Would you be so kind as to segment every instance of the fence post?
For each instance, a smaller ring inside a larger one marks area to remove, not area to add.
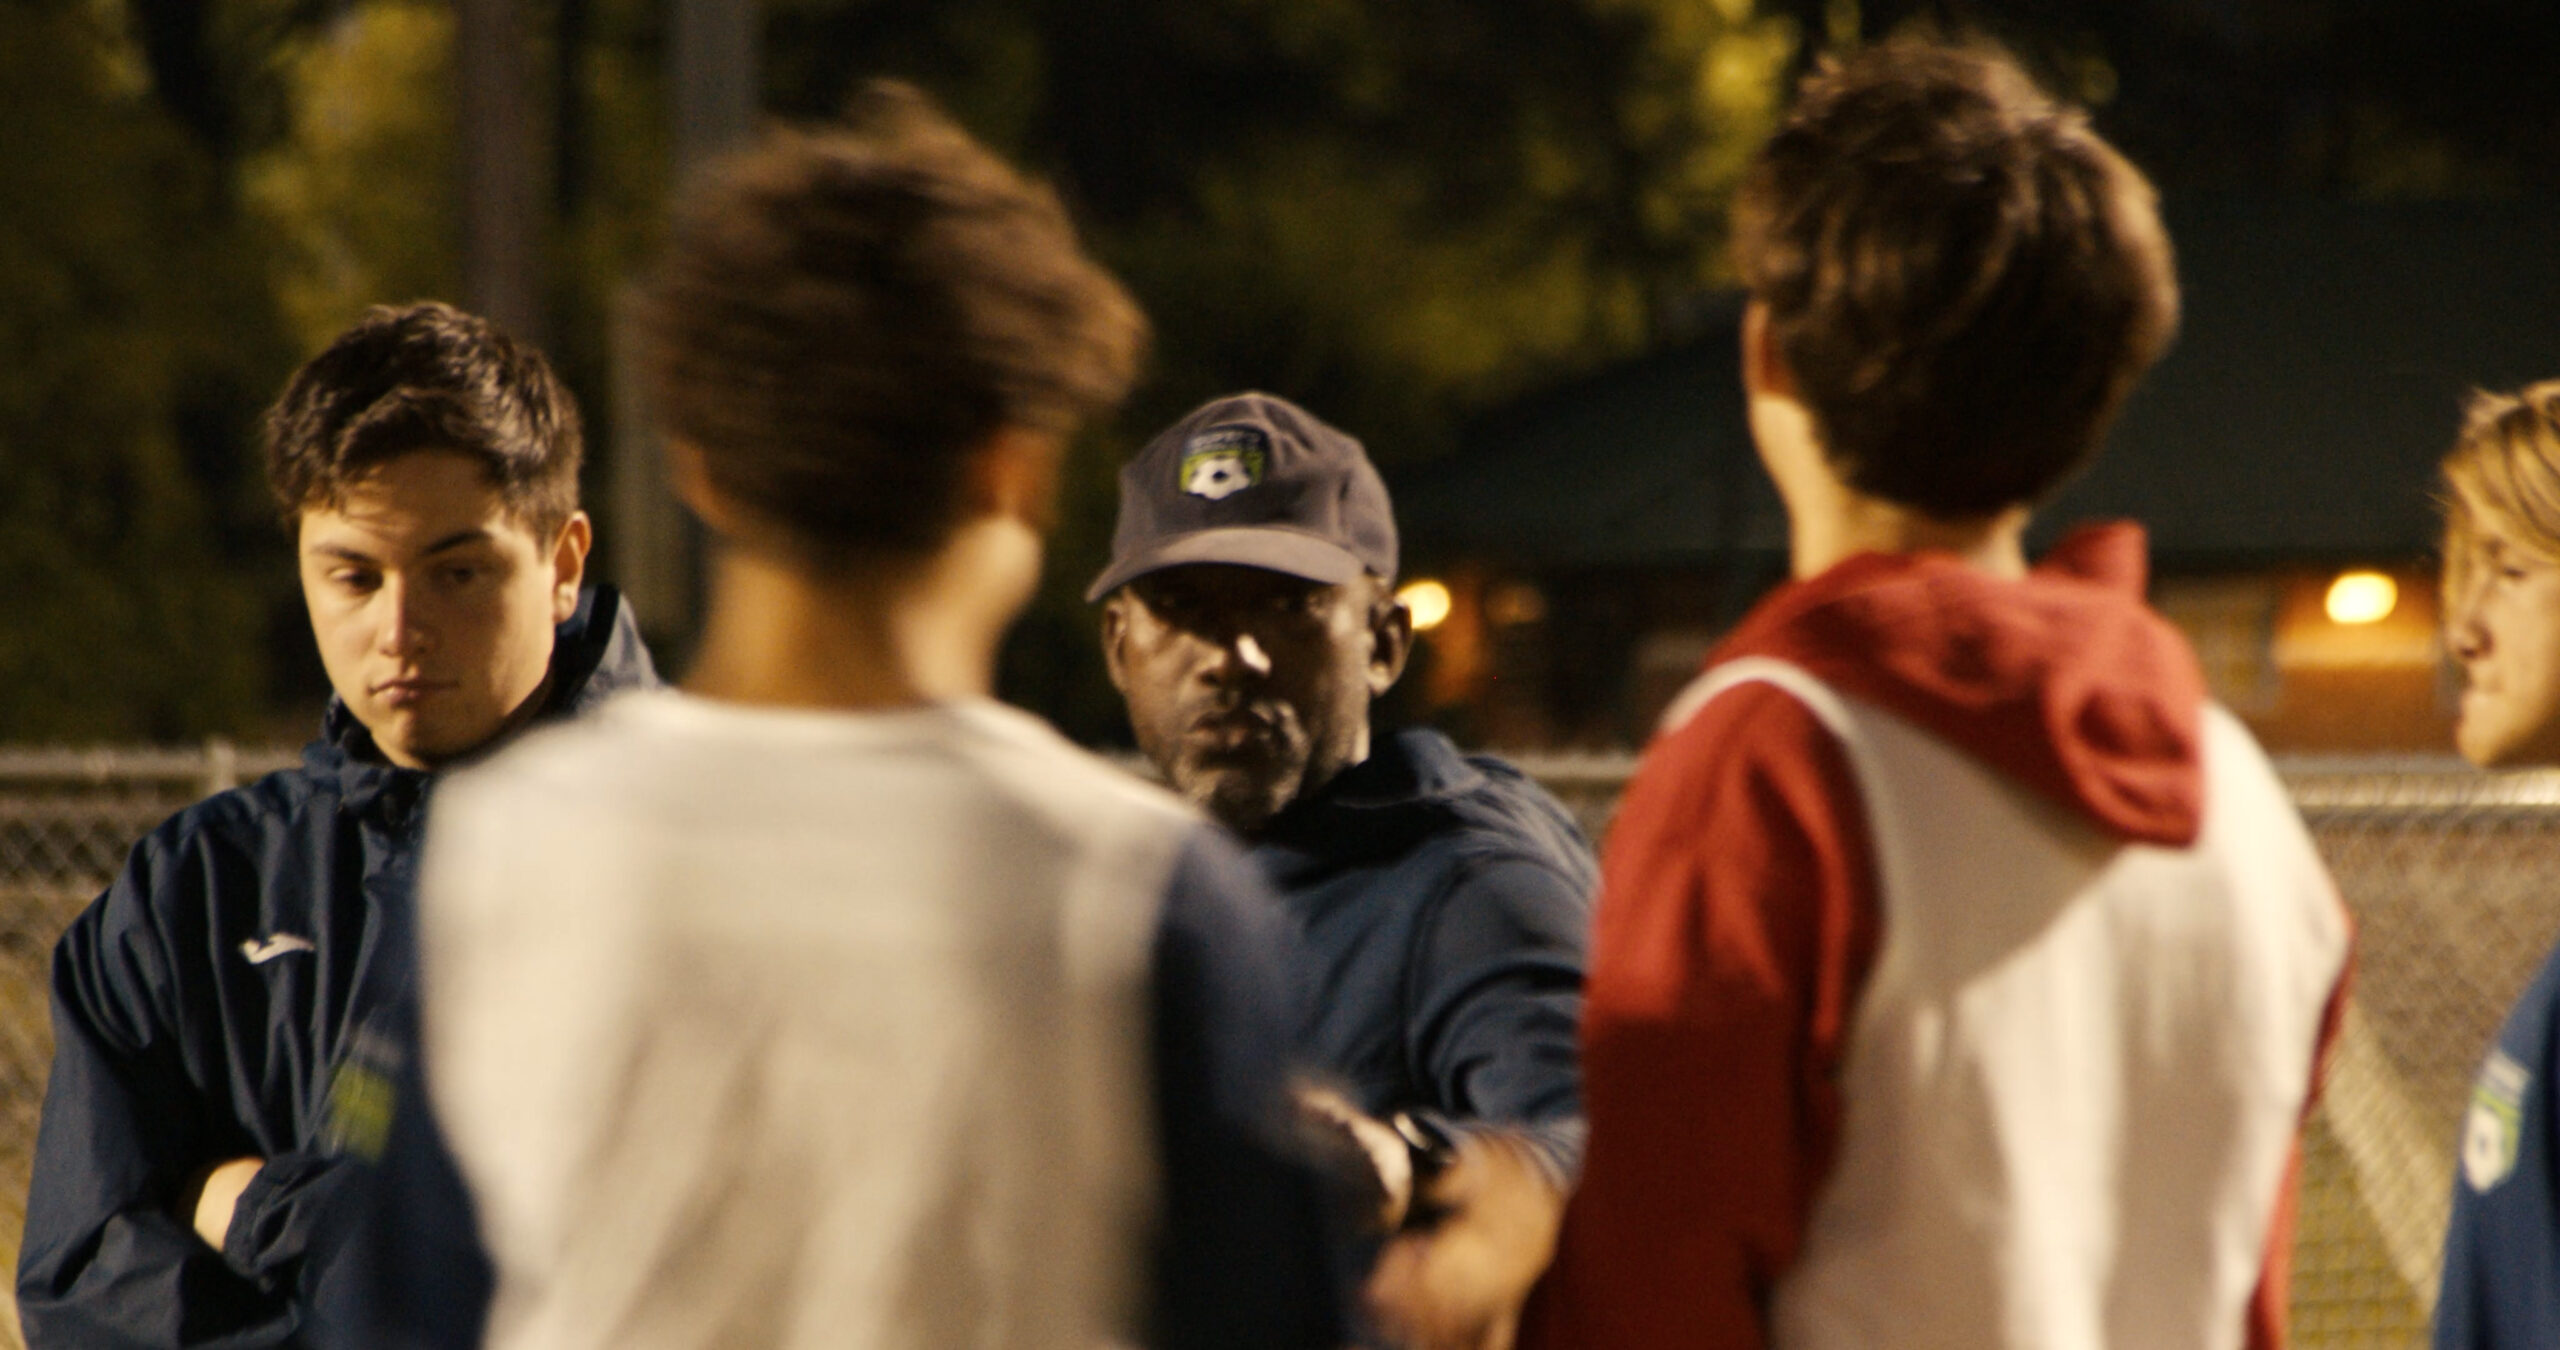
[[[236,748],[226,737],[212,736],[205,743],[204,795],[209,797],[237,786],[238,776]]]

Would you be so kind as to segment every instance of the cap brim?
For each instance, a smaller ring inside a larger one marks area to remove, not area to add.
[[[1090,585],[1085,598],[1092,603],[1145,573],[1179,565],[1217,563],[1258,567],[1325,584],[1340,584],[1354,579],[1368,570],[1358,558],[1336,544],[1298,531],[1275,527],[1238,526],[1198,531],[1171,539],[1150,549],[1112,564]]]

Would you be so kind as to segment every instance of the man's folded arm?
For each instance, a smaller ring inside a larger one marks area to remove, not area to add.
[[[35,1154],[17,1281],[20,1318],[33,1350],[293,1345],[296,1321],[284,1242],[254,1253],[248,1269],[238,1269],[198,1237],[178,1207],[191,1201],[188,1183],[208,1166],[249,1151],[247,1140],[218,1138],[171,1029],[178,1003],[160,936],[145,907],[152,888],[172,871],[146,843],[102,900],[70,925],[54,954],[52,1011],[56,1049]],[[308,1186],[279,1180],[264,1201],[287,1213]]]

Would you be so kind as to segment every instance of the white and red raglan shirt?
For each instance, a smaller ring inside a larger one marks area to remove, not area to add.
[[[1555,1262],[1524,1320],[1524,1344],[1544,1350],[1687,1350],[1692,1347],[2213,1348],[2281,1344],[2296,1142],[2346,980],[2351,922],[2280,784],[2247,732],[2209,698],[2190,648],[2141,601],[2146,565],[2141,531],[2126,524],[2081,531],[2024,579],[1998,579],[1943,555],[1862,555],[1772,595],[1746,618],[1671,712],[1630,785],[1607,840],[1582,1035],[1590,1149]]]

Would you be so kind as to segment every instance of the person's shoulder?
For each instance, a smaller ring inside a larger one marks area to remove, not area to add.
[[[1202,826],[1201,815],[1164,788],[1115,763],[1074,744],[1036,715],[988,700],[958,706],[956,711],[972,753],[986,769],[990,782],[1025,805],[1065,823],[1124,824],[1182,835]]]
[[[325,786],[308,769],[296,766],[268,773],[257,780],[213,793],[170,815],[142,836],[135,846],[136,856],[145,861],[165,860],[227,849],[261,855],[278,836],[309,828],[310,821],[327,813]]]
[[[1286,950],[1271,933],[1282,912],[1264,881],[1233,839],[1172,793],[1074,744],[1036,716],[990,700],[951,705],[952,747],[963,761],[986,821],[1000,821],[991,845],[1033,863],[1057,895],[1063,930],[1090,957],[1112,950],[1133,965],[1165,942],[1195,942],[1244,960],[1259,960]]]
[[[1462,754],[1442,732],[1410,729],[1397,735],[1407,754],[1436,757],[1465,767],[1466,772],[1443,798],[1448,808],[1447,842],[1475,862],[1509,860],[1540,864],[1579,882],[1593,867],[1591,846],[1576,817],[1560,799],[1514,762],[1492,753]]]
[[[1510,759],[1490,752],[1476,752],[1465,756],[1465,762],[1481,776],[1481,781],[1466,795],[1476,801],[1497,805],[1508,813],[1525,810],[1570,823],[1573,815],[1561,799],[1527,770]]]
[[[541,839],[569,818],[613,813],[632,804],[670,777],[651,727],[647,704],[670,695],[642,691],[619,695],[585,716],[540,723],[484,760],[445,771],[438,780],[431,817],[431,834],[487,828],[520,838]]]
[[[591,791],[611,788],[615,769],[638,769],[666,753],[670,717],[684,697],[670,690],[651,688],[619,692],[581,715],[541,721],[486,759],[447,772],[438,789],[440,799],[461,788],[471,795],[550,788],[573,782]]]
[[[2560,1053],[2560,945],[2552,947],[2531,981],[2512,1003],[2498,1035],[2496,1048],[2512,1059],[2527,1063],[2547,1063]]]
[[[1705,847],[1708,827],[1722,837],[1782,820],[1800,822],[1858,812],[1858,790],[1844,743],[1824,713],[1795,691],[1771,682],[1711,669],[1672,709],[1639,759],[1618,802],[1610,829],[1613,851],[1637,839],[1684,851]]]
[[[1755,670],[1712,667],[1672,705],[1638,763],[1630,787],[1643,782],[1653,791],[1699,792],[1737,783],[1775,766],[1793,765],[1810,755],[1839,753],[1839,737],[1824,714],[1798,690],[1759,676]]]
[[[278,875],[275,868],[298,866],[310,850],[276,845],[287,836],[327,827],[334,820],[321,783],[306,769],[295,766],[208,796],[164,818],[134,842],[120,876],[71,925],[89,933],[152,931],[167,935],[198,931],[216,911],[232,907],[256,907],[273,901],[290,907],[290,896],[305,894],[326,880],[308,875]]]

